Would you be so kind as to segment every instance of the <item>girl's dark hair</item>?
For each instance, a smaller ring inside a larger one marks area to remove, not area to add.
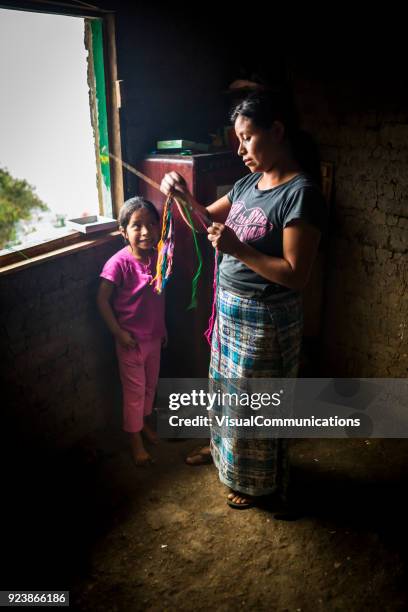
[[[233,124],[239,115],[252,120],[257,127],[263,129],[270,129],[275,121],[279,121],[284,125],[286,136],[290,143],[295,158],[304,171],[310,175],[319,186],[321,185],[320,155],[317,144],[312,136],[304,130],[300,130],[297,114],[292,98],[285,92],[277,92],[271,90],[252,92],[235,105],[231,112],[230,118]]]
[[[160,219],[160,216],[156,208],[151,202],[144,198],[140,196],[136,196],[126,200],[120,210],[119,214],[118,223],[125,231],[129,223],[131,217],[134,212],[143,208],[148,210],[155,218],[159,223]]]

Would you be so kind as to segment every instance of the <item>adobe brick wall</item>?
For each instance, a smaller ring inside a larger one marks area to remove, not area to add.
[[[408,107],[401,111],[402,102],[398,92],[384,86],[389,98],[370,97],[367,87],[348,81],[324,87],[298,74],[295,78],[295,88],[305,127],[315,135],[320,145],[322,159],[335,162],[335,185],[329,245],[323,341],[325,359],[331,374],[365,377],[406,377],[408,372],[408,291]]]
[[[120,391],[113,342],[98,313],[95,301],[99,273],[103,264],[121,245],[118,239],[79,253],[66,256],[0,278],[0,306],[2,363],[2,404],[4,433],[14,431],[23,436],[41,440],[43,445],[62,447],[69,446],[84,437],[120,418]]]

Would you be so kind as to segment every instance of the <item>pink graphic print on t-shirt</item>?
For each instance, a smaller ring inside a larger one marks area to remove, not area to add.
[[[256,240],[264,236],[273,229],[273,225],[268,219],[263,210],[259,207],[247,209],[244,202],[240,201],[235,201],[232,206],[225,224],[231,228],[242,242],[248,242]]]

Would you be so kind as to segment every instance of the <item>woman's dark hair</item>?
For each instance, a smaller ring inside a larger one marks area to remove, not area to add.
[[[284,124],[288,138],[294,132],[298,130],[298,123],[296,111],[291,99],[286,93],[269,91],[256,91],[248,95],[236,104],[231,113],[231,121],[234,122],[239,115],[246,117],[252,120],[256,126],[263,129],[267,129],[271,127],[275,120],[279,120]]]
[[[279,121],[284,125],[286,136],[291,146],[294,157],[304,171],[310,175],[319,186],[321,185],[320,156],[317,144],[310,134],[300,129],[296,110],[292,99],[288,93],[265,90],[251,93],[235,105],[231,112],[230,118],[233,124],[239,115],[252,120],[257,127],[263,129],[270,129],[275,121]]]
[[[118,223],[125,231],[129,223],[131,217],[134,212],[143,208],[148,210],[155,218],[159,223],[160,219],[160,216],[156,208],[151,202],[144,198],[140,196],[136,196],[126,200],[120,210],[119,214]]]

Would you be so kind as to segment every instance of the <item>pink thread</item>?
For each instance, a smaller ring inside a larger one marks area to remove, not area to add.
[[[205,230],[207,231],[208,227],[208,219],[202,215],[202,213],[197,210],[194,211],[198,219]],[[205,218],[207,222],[207,225],[203,220],[203,218]],[[211,222],[210,223],[211,225]]]
[[[216,315],[217,288],[218,264],[218,249],[215,252],[214,276],[213,285],[213,295],[212,310],[209,322],[208,328],[204,334],[205,338],[211,347],[211,341],[215,323]],[[217,338],[217,344],[219,344],[219,338]],[[215,350],[218,351],[218,347],[215,347]]]

